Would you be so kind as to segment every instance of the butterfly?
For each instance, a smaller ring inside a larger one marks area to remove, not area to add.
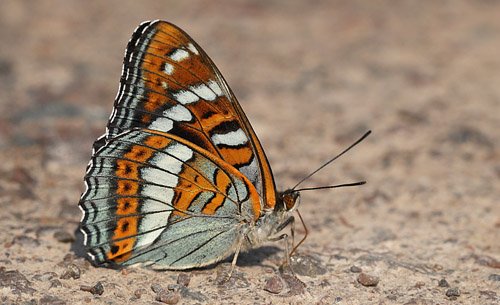
[[[93,154],[87,168],[85,178],[86,189],[80,199],[79,206],[83,214],[80,226],[88,256],[94,264],[112,263],[122,265],[145,263],[153,264],[155,268],[176,270],[207,266],[235,254],[229,278],[240,252],[257,247],[268,240],[287,239],[287,235],[279,233],[294,220],[290,213],[298,207],[299,190],[277,191],[270,166],[260,142],[236,98],[213,62],[195,41],[181,29],[165,21],[147,21],[138,26],[127,45],[119,88],[105,134],[96,140],[93,146]]]

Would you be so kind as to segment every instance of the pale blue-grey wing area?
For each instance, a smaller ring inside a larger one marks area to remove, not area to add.
[[[210,264],[226,257],[234,251],[234,245],[244,233],[249,223],[258,217],[260,204],[256,190],[242,174],[206,151],[178,137],[160,132],[134,129],[113,138],[94,154],[85,177],[87,187],[79,204],[84,214],[81,225],[90,258],[96,263],[113,262],[126,265],[147,262],[151,262],[169,269],[181,269]]]
[[[168,225],[168,229],[163,231],[154,243],[135,251],[125,264],[132,264],[148,262],[154,263],[156,269],[184,269],[208,265],[219,261],[234,253],[237,244],[240,238],[245,234],[248,227],[229,218],[199,217],[190,217]]]

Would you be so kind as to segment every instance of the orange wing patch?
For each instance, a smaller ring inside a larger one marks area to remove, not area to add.
[[[157,149],[161,149],[167,146],[170,142],[171,141],[166,138],[161,136],[150,136],[143,142],[147,145]]]
[[[124,261],[129,258],[133,249],[134,244],[137,238],[135,237],[128,237],[137,234],[137,217],[125,217],[118,220],[116,229],[114,231],[114,235],[112,240],[119,239],[123,239],[113,242],[111,247],[107,254],[108,259],[111,259],[117,262]]]
[[[116,172],[115,172],[118,177],[137,180],[138,178],[138,168],[139,164],[136,163],[128,160],[118,160],[117,163],[117,168]]]
[[[117,207],[116,214],[120,216],[127,215],[129,215],[137,213],[137,209],[139,204],[139,202],[138,198],[130,197],[123,197],[117,199]]]
[[[215,214],[216,209],[220,207],[221,207],[224,202],[226,197],[222,194],[221,193],[217,193],[214,198],[213,198],[207,203],[202,211],[203,214],[207,214],[210,215]],[[218,189],[223,190],[227,190],[230,185],[231,185],[231,181],[227,175],[220,170],[216,170],[216,177],[215,179]]]
[[[153,150],[149,148],[142,146],[136,145],[131,148],[130,152],[126,153],[123,157],[129,159],[139,162],[143,162],[147,160],[152,156]]]

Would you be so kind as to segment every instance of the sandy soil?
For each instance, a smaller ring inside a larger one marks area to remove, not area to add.
[[[187,304],[500,304],[500,17],[500,2],[492,0],[472,1],[180,1],[168,4],[164,1],[82,1],[72,0],[30,1],[5,0],[0,3],[0,224],[0,304],[161,304],[154,299]],[[289,187],[371,128],[374,132],[365,142],[308,181],[307,187],[366,180],[368,184],[361,187],[303,193],[300,210],[311,233],[296,257],[295,269],[305,288],[278,270],[284,255],[282,243],[272,243],[242,255],[232,280],[221,287],[215,284],[217,276],[227,268],[227,263],[188,272],[157,272],[146,269],[117,270],[92,267],[81,255],[80,235],[75,234],[81,214],[76,205],[84,186],[82,180],[93,140],[103,132],[118,86],[123,50],[134,28],[142,21],[160,18],[177,24],[193,36],[218,65],[238,97],[265,148],[280,188]]]

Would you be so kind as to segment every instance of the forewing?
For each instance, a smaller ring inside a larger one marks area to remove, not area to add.
[[[247,177],[256,188],[266,208],[273,208],[275,200],[275,187],[271,170],[263,150],[243,111],[215,65],[197,43],[184,32],[172,24],[162,21],[142,23],[134,33],[126,49],[120,85],[112,114],[109,120],[105,137],[95,142],[95,151],[119,133],[137,127],[151,129],[169,133],[180,137],[206,150],[230,164]]]

